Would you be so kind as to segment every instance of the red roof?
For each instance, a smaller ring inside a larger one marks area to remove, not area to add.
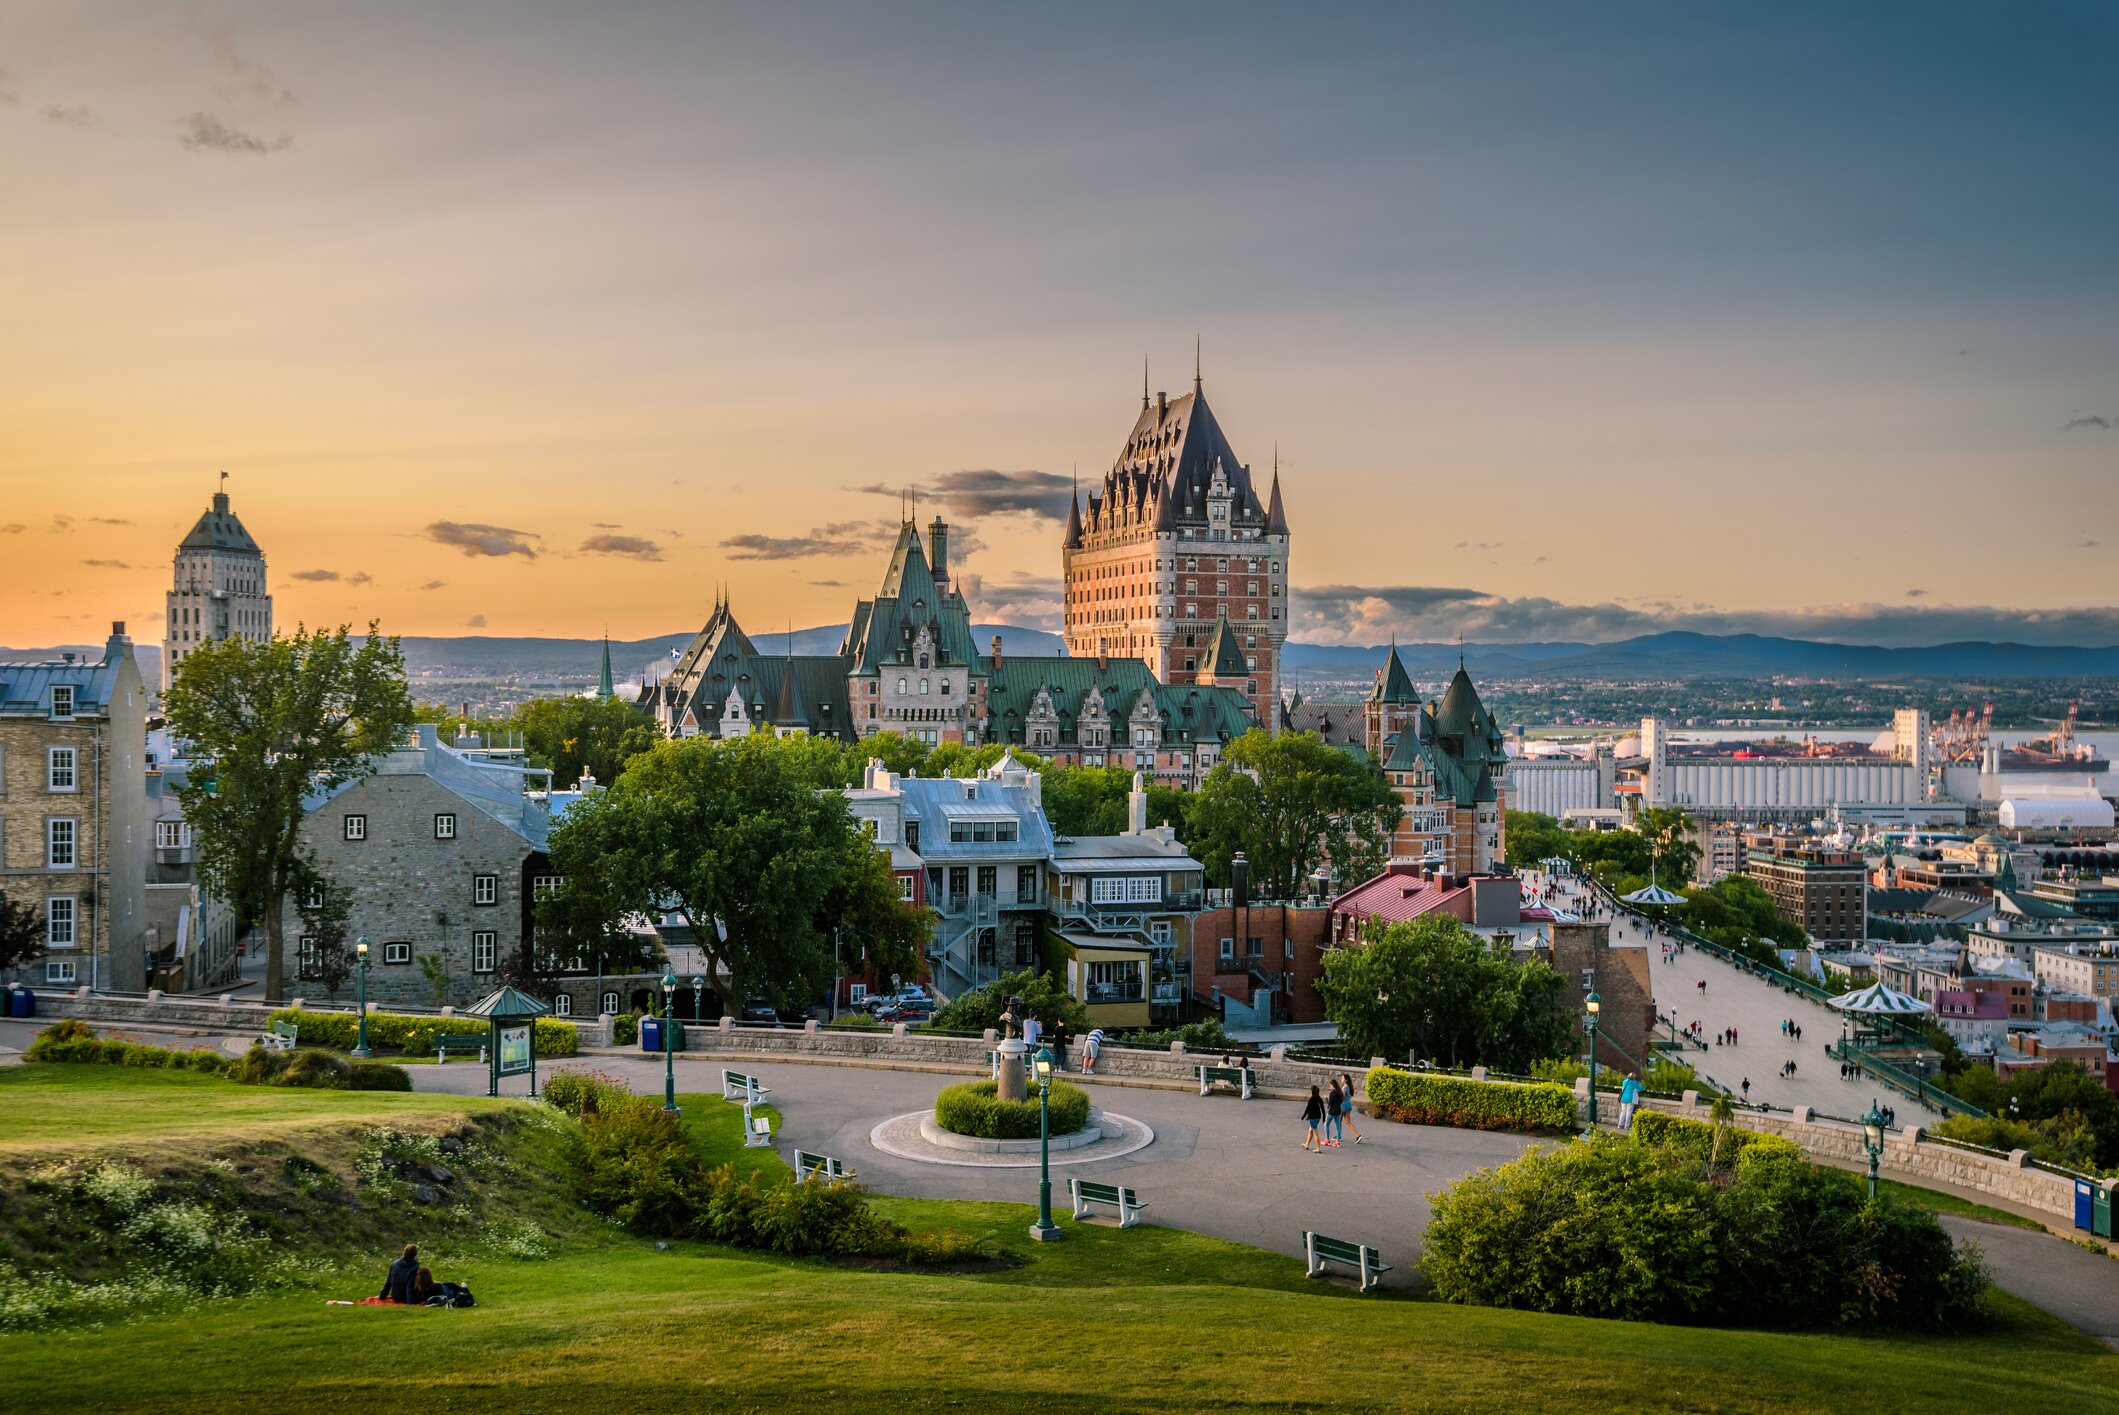
[[[2004,993],[1991,991],[1951,990],[1938,990],[1933,998],[1937,1017],[1966,1020],[2006,1020],[2008,1016],[2008,1002]]]
[[[1471,889],[1447,875],[1430,877],[1400,869],[1387,871],[1340,896],[1333,904],[1333,912],[1361,919],[1378,919],[1388,922],[1406,921],[1439,910],[1465,919],[1471,915]]]

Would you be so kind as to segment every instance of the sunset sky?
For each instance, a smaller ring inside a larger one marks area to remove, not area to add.
[[[236,509],[267,550],[281,623],[368,620],[403,633],[638,637],[696,627],[723,581],[750,628],[837,622],[878,581],[904,486],[959,526],[977,617],[1052,628],[1066,485],[1108,468],[1136,414],[1144,356],[1155,388],[1188,390],[1198,335],[1208,397],[1241,455],[1262,470],[1281,449],[1300,639],[1606,639],[1670,626],[1905,644],[1969,637],[2119,643],[2119,79],[2119,6],[1941,5],[989,6],[453,3],[161,6],[10,0],[0,36],[0,643],[92,642],[117,617],[157,639],[172,550],[227,470]]]

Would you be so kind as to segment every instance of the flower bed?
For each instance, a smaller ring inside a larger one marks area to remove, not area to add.
[[[995,1081],[968,1082],[946,1088],[937,1095],[933,1119],[940,1129],[976,1138],[1006,1140],[1037,1138],[1040,1132],[1040,1104],[1034,1087],[1025,1101],[1000,1100]],[[1049,1105],[1050,1134],[1057,1136],[1077,1133],[1086,1125],[1090,1109],[1088,1093],[1075,1086],[1055,1081]]]

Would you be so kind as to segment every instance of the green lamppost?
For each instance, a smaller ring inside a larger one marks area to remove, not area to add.
[[[665,1005],[660,1041],[665,1054],[665,1112],[673,1115],[680,1113],[674,1097],[674,1027],[673,1004],[677,981],[671,971],[667,968],[660,984],[665,998]]]
[[[1051,1206],[1051,1185],[1049,1171],[1049,1095],[1052,1082],[1053,1054],[1048,1043],[1041,1046],[1035,1057],[1035,1068],[1040,1084],[1040,1181],[1038,1222],[1029,1230],[1033,1239],[1043,1242],[1056,1241],[1062,1237],[1062,1232],[1053,1221]]]
[[[364,936],[356,940],[357,976],[357,1030],[356,1045],[351,1054],[354,1058],[365,1060],[371,1058],[373,1054],[367,1043],[366,1030],[365,982],[369,947],[369,942]]]
[[[1588,1041],[1589,1067],[1588,1128],[1585,1134],[1594,1135],[1597,1123],[1597,1074],[1598,1070],[1597,1041],[1598,1024],[1601,1001],[1597,993],[1592,989],[1586,1000],[1586,1028]]]
[[[694,993],[694,1020],[702,1020],[702,1014],[704,980],[702,975],[695,975],[691,982],[691,987]]]
[[[1886,1120],[1872,1096],[1871,1108],[1861,1117],[1869,1163],[1868,1194],[1873,1201],[1878,1195],[1878,1169],[1883,1148]]]

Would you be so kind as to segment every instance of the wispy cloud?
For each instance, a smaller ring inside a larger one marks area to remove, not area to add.
[[[623,527],[618,523],[606,523],[598,522],[592,524],[592,529],[605,530],[617,530]]]
[[[418,588],[422,591],[435,591],[445,588],[446,582],[439,579],[433,579],[421,584]]]
[[[942,473],[917,485],[918,497],[938,503],[949,517],[968,519],[984,516],[1018,514],[1057,521],[1065,518],[1074,486],[1069,477],[1038,470],[965,469]],[[859,493],[897,498],[910,489],[878,483],[845,488]]]
[[[372,576],[366,572],[356,572],[350,575],[343,575],[338,571],[327,569],[311,569],[292,573],[292,578],[299,581],[318,582],[342,582],[350,586],[358,586],[372,584]]]
[[[1455,548],[1462,550],[1486,551],[1501,548],[1504,543],[1500,542],[1479,542],[1461,541],[1456,543]]]
[[[12,522],[0,526],[0,534],[22,534],[28,529],[24,523]]]
[[[651,540],[634,536],[606,534],[598,534],[585,539],[579,547],[580,552],[622,556],[645,561],[660,561],[662,548]]]
[[[468,628],[479,629],[486,627],[486,618],[481,614],[471,616],[465,622],[464,627]]]
[[[805,536],[775,537],[752,532],[723,539],[720,544],[731,560],[785,560],[856,555],[890,543],[898,532],[896,527],[880,521],[846,521],[813,529]]]
[[[55,533],[68,533],[74,529],[74,517],[64,514],[55,514],[52,521],[51,530]]]
[[[89,567],[129,570],[133,568],[128,562],[112,559],[86,559],[81,562]]]
[[[101,120],[96,113],[85,105],[53,105],[44,105],[39,111],[42,117],[51,122],[79,128],[97,127]]]
[[[825,588],[845,588],[845,583],[835,579],[824,579],[820,580],[812,580],[808,582],[811,586]]]
[[[116,517],[100,517],[88,517],[89,523],[113,526],[131,526],[136,523],[128,519]]]
[[[227,26],[208,26],[195,9],[187,14],[193,35],[205,45],[229,81],[216,89],[219,95],[232,102],[254,102],[293,106],[298,103],[296,93],[265,64],[243,51]]]
[[[427,525],[421,534],[436,543],[459,550],[468,557],[504,557],[517,555],[534,560],[537,556],[540,538],[533,533],[481,523],[460,523],[452,521],[437,521]]]
[[[293,137],[287,134],[268,140],[226,124],[215,114],[201,111],[173,120],[183,131],[178,138],[182,145],[198,150],[217,151],[241,155],[267,155],[292,147]]]
[[[1908,598],[1916,598],[1925,597],[1929,592],[1923,588],[1910,588],[1905,593]]]
[[[991,577],[970,573],[960,576],[959,583],[974,615],[981,620],[1056,631],[1062,626],[1063,588],[1059,577],[1011,572],[1004,577]]]
[[[2101,415],[2085,415],[2076,417],[2063,424],[2063,430],[2110,430],[2114,425],[2112,419]]]

